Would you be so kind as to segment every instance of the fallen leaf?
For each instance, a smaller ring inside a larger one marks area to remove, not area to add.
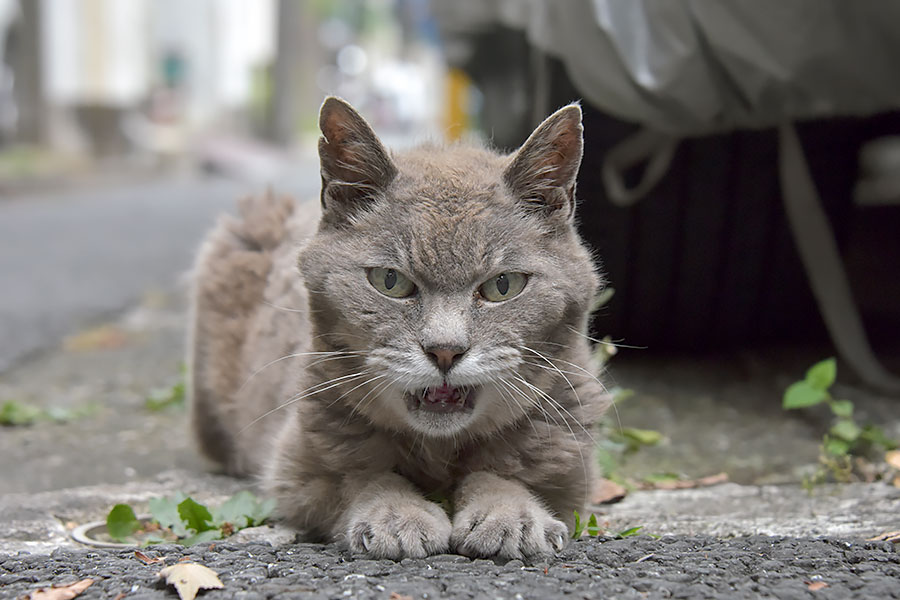
[[[720,472],[720,473],[704,477],[697,480],[698,487],[704,487],[721,484],[722,483],[727,483],[729,479],[727,472]]]
[[[900,488],[900,475],[899,475],[895,477],[894,478],[892,482],[892,485],[897,488]]]
[[[88,578],[71,584],[46,588],[41,588],[22,597],[22,600],[70,600],[76,597],[86,590],[94,581]]]
[[[728,482],[728,475],[724,472],[692,480],[687,480],[668,478],[653,482],[648,482],[648,484],[642,487],[646,489],[673,490],[684,489],[691,489],[701,487],[706,487]]]
[[[900,450],[892,450],[885,453],[885,461],[891,466],[896,469],[900,469]]]
[[[114,600],[121,600],[127,596],[127,593],[125,592],[121,592],[115,596]]]
[[[392,592],[389,598],[389,600],[413,600],[412,596],[403,595],[396,592]]]
[[[156,563],[165,562],[164,558],[158,557],[151,557],[144,553],[139,550],[134,551],[134,556],[146,564],[152,564]]]
[[[627,494],[627,489],[615,482],[608,479],[599,479],[595,485],[591,500],[595,504],[611,504],[621,501]]]
[[[207,567],[194,563],[178,563],[160,570],[157,576],[166,578],[166,583],[175,586],[181,600],[193,600],[200,589],[220,589],[224,587],[222,583],[215,572]]]
[[[104,325],[99,327],[81,332],[68,337],[64,341],[64,350],[76,352],[81,351],[115,349],[126,345],[128,341],[128,335],[125,331],[113,325]]]
[[[828,587],[830,585],[821,581],[814,582],[806,582],[809,590],[812,591],[817,591]]]
[[[894,543],[900,543],[900,530],[896,530],[898,531],[893,531],[884,533],[867,539],[866,541],[886,541]]]

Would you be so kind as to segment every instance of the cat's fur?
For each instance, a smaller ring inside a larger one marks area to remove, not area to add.
[[[593,480],[592,425],[608,404],[608,397],[593,375],[585,330],[600,278],[573,225],[575,180],[582,153],[581,111],[570,104],[547,119],[515,154],[504,156],[484,148],[461,145],[429,146],[390,155],[363,119],[345,102],[329,97],[320,114],[321,216],[316,229],[316,208],[270,194],[241,203],[239,218],[224,218],[206,240],[196,264],[191,364],[193,425],[203,451],[233,474],[259,474],[288,523],[315,536],[344,541],[352,550],[390,559],[453,551],[472,556],[535,557],[564,546],[575,509],[582,508]],[[444,413],[424,410],[406,395],[444,384],[451,386],[478,385],[473,407]],[[367,268],[395,268],[418,286],[415,295],[397,300],[380,293],[367,279]],[[527,273],[530,279],[518,297],[492,303],[478,294],[479,285],[503,272]],[[424,496],[435,492],[453,500],[450,514]]]

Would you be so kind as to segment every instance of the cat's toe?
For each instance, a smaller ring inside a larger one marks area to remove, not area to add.
[[[546,510],[538,506],[524,506],[520,510],[498,509],[480,509],[464,510],[456,516],[450,540],[450,547],[461,554],[473,557],[496,557],[512,559],[532,559],[550,555],[564,548],[568,539],[568,531],[565,524],[551,516]]]
[[[408,557],[415,558],[423,558],[430,555],[443,553],[448,550],[451,527],[450,521],[444,512],[437,506],[423,501],[423,505],[415,504],[404,506],[385,505],[375,506],[351,521],[347,534],[350,550],[356,553],[365,554],[373,558],[384,558],[398,560]]]

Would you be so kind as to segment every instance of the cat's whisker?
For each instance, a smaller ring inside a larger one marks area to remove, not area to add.
[[[263,300],[261,303],[272,308],[273,308],[287,312],[302,313],[307,313],[309,309],[297,309],[285,307]]]
[[[371,371],[364,371],[347,375],[331,379],[311,387],[293,396],[285,402],[274,408],[266,412],[252,420],[238,431],[238,436],[261,420],[282,409],[303,399],[334,388],[343,384],[356,378],[363,377],[371,373]]]
[[[307,365],[306,364],[306,368],[310,368],[319,364],[336,360],[351,358],[356,358],[363,357],[367,356],[368,352],[339,352],[340,356],[330,356],[318,359]]]
[[[582,332],[571,326],[566,326],[570,331],[592,342],[609,346],[613,346],[617,348],[622,348],[646,350],[648,346],[640,346],[624,344],[608,340],[598,339],[590,336]]]
[[[565,419],[559,411],[563,412],[573,421],[578,424],[581,429],[592,443],[597,444],[591,432],[581,424],[581,421],[577,418],[565,407],[543,390],[532,384],[520,376],[514,375],[513,377],[525,385],[546,401],[560,414],[573,436],[577,441],[577,436],[569,424],[567,419]]]
[[[543,360],[564,379],[566,383],[571,390],[579,407],[583,409],[583,405],[575,387],[571,381],[551,360],[541,353],[531,348],[522,345],[521,348],[533,353]]]
[[[550,424],[560,428],[560,424],[554,416],[548,412],[537,398],[531,395],[527,394],[513,383],[503,378],[501,382],[508,389],[526,401],[527,405],[536,409],[541,414],[548,426],[548,431]]]
[[[582,448],[582,444],[579,441],[578,437],[566,418],[560,412],[560,410],[566,413],[572,420],[576,422],[591,442],[592,446],[596,447],[597,443],[590,431],[576,418],[567,409],[541,389],[533,385],[526,380],[517,376],[513,377],[524,384],[537,394],[544,398],[550,405],[559,414],[572,436],[578,450],[582,465],[585,481],[590,481],[590,475]]]
[[[518,407],[518,403],[515,402],[515,398],[511,396],[510,392],[499,387],[496,381],[492,381],[491,383],[498,395],[511,410],[514,405]],[[524,416],[528,421],[536,436],[539,436],[535,425],[527,411]],[[503,380],[499,380],[504,384]]]
[[[352,354],[348,352],[334,351],[336,352],[305,352],[289,354],[273,360],[267,363],[253,372],[243,383],[237,390],[238,394],[247,386],[251,380],[264,370],[275,364],[287,359],[304,357],[309,356],[324,355],[347,354]]]
[[[551,367],[535,362],[527,360],[523,360],[522,364],[549,371],[554,372],[559,372],[575,376],[582,374],[572,371],[565,370]]]
[[[353,417],[362,406],[365,401],[373,391],[379,388],[385,381],[377,384],[371,389],[366,394],[363,398],[352,407],[346,418],[342,423],[342,427],[347,425]],[[337,402],[346,397],[358,388],[371,384],[377,380],[386,378],[388,376],[381,374],[371,378],[356,386],[336,399],[329,406]]]
[[[601,388],[604,392],[608,392],[606,385],[599,379],[597,375],[586,369],[579,364],[556,357],[549,357],[545,355],[540,356],[545,360],[556,361],[572,367],[576,369],[581,373],[589,378],[601,386]],[[523,349],[528,350],[536,354],[541,354],[534,350],[524,346],[519,347]]]

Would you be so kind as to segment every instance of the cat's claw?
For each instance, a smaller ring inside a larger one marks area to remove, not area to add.
[[[507,506],[496,507],[473,505],[456,514],[450,541],[451,548],[461,554],[473,557],[497,557],[511,559],[531,559],[551,555],[563,549],[568,541],[568,530],[565,524],[552,516],[546,509],[534,502],[528,502],[515,508]]]
[[[355,553],[365,554],[373,558],[384,558],[398,560],[408,557],[415,558],[423,558],[430,555],[444,553],[448,551],[451,524],[446,514],[440,507],[424,500],[403,505],[374,502],[360,511],[349,523],[347,534],[350,550]]]

